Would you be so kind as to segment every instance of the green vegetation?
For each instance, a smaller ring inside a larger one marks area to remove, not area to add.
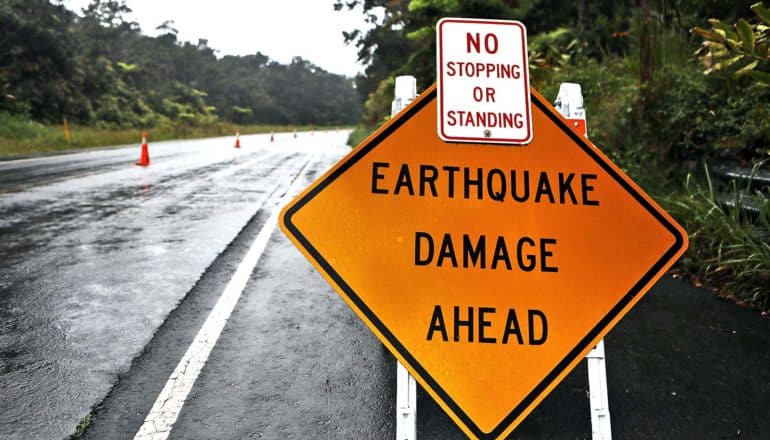
[[[22,156],[41,153],[61,152],[83,148],[119,145],[141,144],[141,130],[134,128],[102,128],[78,125],[70,126],[70,143],[67,142],[63,125],[48,125],[0,112],[0,157]],[[163,140],[199,138],[221,136],[234,136],[237,129],[242,135],[250,134],[289,131],[305,131],[321,127],[305,125],[261,125],[257,124],[239,125],[222,121],[218,121],[203,125],[190,126],[169,123],[157,125],[148,131],[148,139],[150,143]]]
[[[389,116],[393,77],[403,74],[415,75],[422,90],[435,80],[435,22],[443,16],[512,19],[523,21],[528,29],[531,84],[550,100],[555,98],[560,82],[577,82],[583,86],[590,139],[677,218],[690,234],[690,248],[675,270],[691,280],[739,303],[767,311],[770,307],[770,208],[768,189],[750,189],[744,181],[715,187],[709,169],[723,165],[766,171],[770,150],[770,92],[768,47],[770,34],[768,7],[760,2],[725,0],[648,0],[639,2],[532,0],[525,1],[425,0],[338,1],[338,9],[360,5],[376,24],[372,30],[347,32],[347,38],[358,46],[360,59],[369,63],[365,76],[355,79],[364,106],[362,123],[350,137],[353,145],[362,139]],[[753,214],[742,208],[749,202],[756,208]]]
[[[729,25],[717,19],[709,19],[712,29],[708,30],[696,26],[693,31],[703,38],[704,62],[708,64],[706,73],[727,70],[731,71],[735,79],[746,75],[766,85],[770,85],[770,30],[770,10],[761,3],[752,4],[751,8],[756,16],[758,23],[754,24],[742,18],[734,25]]]
[[[0,0],[0,154],[56,150],[63,147],[54,134],[65,119],[72,125],[72,147],[129,142],[136,142],[136,133],[146,129],[161,138],[167,135],[234,134],[233,125],[343,125],[357,122],[361,110],[352,79],[330,73],[301,58],[296,58],[288,65],[281,64],[256,51],[254,55],[217,57],[204,39],[194,43],[178,41],[172,21],[167,21],[158,28],[164,33],[156,38],[143,35],[137,24],[126,20],[129,9],[123,0],[94,0],[79,15],[50,0]]]
[[[739,208],[752,192],[748,189],[734,188],[734,207],[726,207],[719,201],[710,176],[706,172],[705,183],[698,183],[692,175],[688,175],[683,192],[679,192],[662,201],[662,205],[673,215],[681,220],[690,237],[690,249],[678,266],[687,274],[696,285],[705,285],[740,304],[757,307],[763,310],[770,309],[770,299],[767,292],[770,280],[770,206],[767,201],[755,220],[749,217]]]
[[[93,418],[94,413],[90,412],[79,422],[77,426],[74,434],[70,436],[70,440],[77,440],[82,439],[85,432],[91,423]]]

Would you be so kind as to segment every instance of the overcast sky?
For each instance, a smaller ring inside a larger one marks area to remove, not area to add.
[[[126,0],[127,6],[133,10],[131,19],[139,24],[144,34],[157,35],[156,27],[167,20],[174,20],[179,40],[197,42],[199,38],[207,39],[211,48],[217,50],[217,56],[254,54],[258,51],[283,64],[289,63],[294,56],[300,56],[330,72],[352,76],[363,69],[356,61],[356,48],[352,45],[345,45],[342,32],[357,29],[369,29],[360,10],[338,12],[333,9],[334,0],[139,0]],[[79,13],[91,0],[64,0],[65,6]]]

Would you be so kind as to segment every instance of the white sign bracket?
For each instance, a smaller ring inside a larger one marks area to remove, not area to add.
[[[587,354],[589,388],[589,398],[593,440],[611,440],[611,424],[609,408],[604,343],[603,339]],[[559,91],[554,106],[560,113],[577,127],[586,127],[586,118],[581,85],[574,83],[561,83]]]
[[[401,363],[397,361],[396,411],[396,440],[416,440],[416,426],[417,412],[416,393],[417,387],[415,379]],[[395,81],[394,99],[391,108],[391,118],[416,98],[416,78],[412,76],[398,76]]]

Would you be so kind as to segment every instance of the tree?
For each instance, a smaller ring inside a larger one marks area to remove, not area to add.
[[[96,20],[102,25],[109,28],[115,28],[134,29],[138,30],[138,23],[126,21],[125,16],[133,11],[125,4],[125,0],[93,0],[82,12],[85,16]]]
[[[280,123],[333,124],[352,123],[360,117],[360,106],[352,80],[342,76],[331,74],[299,57],[287,65],[276,63],[260,52],[245,57],[229,56],[218,59],[215,51],[204,38],[195,43],[178,41],[173,22],[168,20],[158,27],[166,33],[158,37],[142,36],[139,27],[126,18],[131,11],[123,1],[93,0],[80,17],[63,7],[44,0],[0,0],[0,110],[47,122],[60,122],[63,115],[73,122],[111,126],[144,127],[169,119],[195,124],[211,123],[218,118],[243,123]]]
[[[62,115],[73,100],[77,98],[77,93],[72,87],[72,80],[76,72],[76,66],[73,60],[73,40],[69,25],[73,19],[73,15],[63,7],[50,4],[44,0],[6,0],[0,3],[0,88],[0,109],[16,112],[27,112],[35,119],[46,121],[60,121]]]
[[[484,2],[473,0],[359,0],[345,1],[339,0],[335,5],[336,10],[361,8],[367,21],[375,26],[368,31],[355,30],[344,33],[347,42],[353,42],[359,50],[358,61],[367,66],[364,75],[355,79],[360,96],[366,101],[364,119],[370,123],[380,120],[389,114],[389,107],[381,104],[392,99],[392,88],[382,87],[383,83],[392,81],[398,74],[408,74],[417,77],[419,90],[425,88],[435,80],[435,23],[441,17],[514,18],[530,8],[530,1],[492,0]]]

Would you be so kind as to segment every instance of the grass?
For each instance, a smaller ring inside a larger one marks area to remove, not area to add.
[[[124,129],[111,129],[70,125],[70,143],[67,142],[63,125],[46,125],[0,113],[0,158],[62,152],[72,150],[117,145],[140,144],[142,130],[136,128]],[[149,142],[176,139],[188,139],[230,135],[234,136],[237,128],[243,134],[250,134],[289,131],[307,131],[315,128],[310,126],[276,125],[245,125],[241,126],[224,122],[219,122],[204,126],[164,125],[147,129]]]
[[[81,439],[89,425],[91,424],[93,417],[93,412],[90,412],[79,422],[77,426],[74,434],[70,436],[70,440],[77,440]]]
[[[732,188],[735,199],[730,207],[721,202],[716,195],[713,183],[707,171],[704,182],[698,182],[692,174],[688,175],[682,191],[661,200],[663,206],[680,221],[689,234],[690,244],[687,252],[678,265],[680,271],[696,285],[710,289],[715,293],[739,304],[762,310],[765,315],[770,310],[770,204],[764,196],[765,205],[758,215],[748,215],[741,207],[750,193],[748,189]]]

